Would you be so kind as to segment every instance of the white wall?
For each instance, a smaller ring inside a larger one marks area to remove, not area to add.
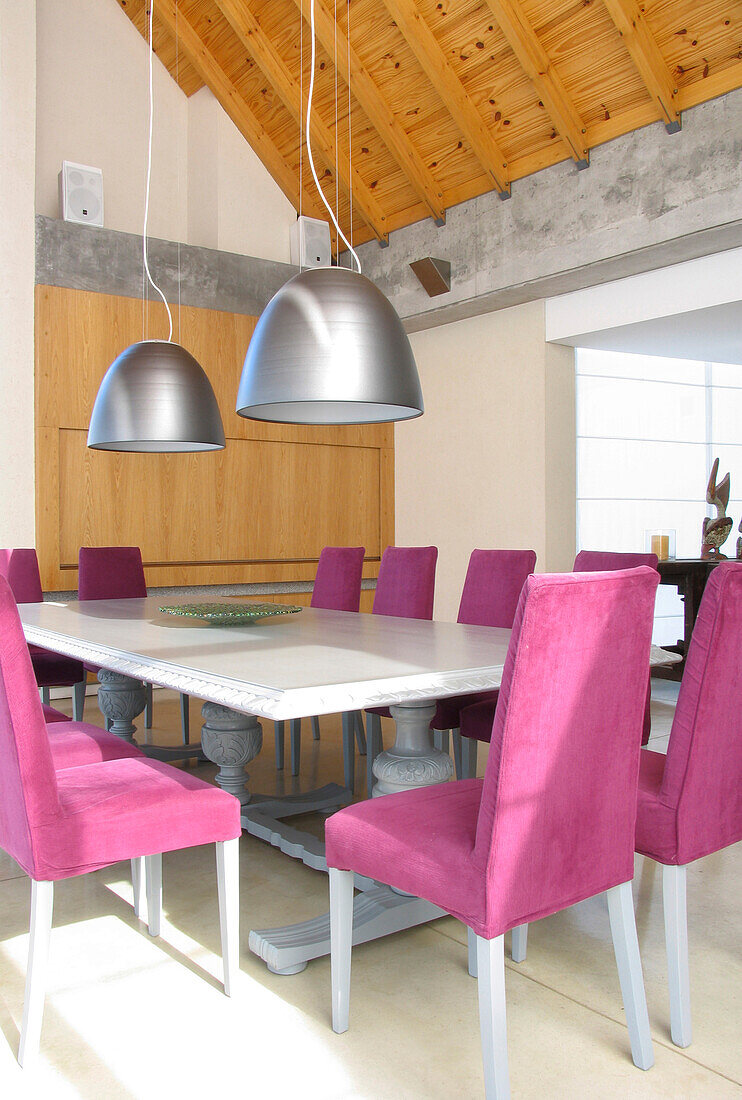
[[[296,219],[296,211],[270,176],[257,156],[208,89],[204,87],[192,96],[188,103],[188,179],[189,183],[188,226],[189,243],[261,258],[290,263],[289,229]]]
[[[440,552],[437,579],[436,618],[454,620],[469,555],[473,548],[533,548],[538,554],[537,571],[571,568],[574,555],[575,509],[574,458],[574,374],[572,349],[545,344],[543,303],[532,303],[414,334],[411,338],[420,373],[425,404],[425,416],[396,426],[396,542],[400,545],[437,544]]]
[[[38,62],[36,212],[58,217],[57,175],[63,159],[100,167],[104,174],[105,227],[137,234],[142,230],[148,125],[148,48],[144,39],[114,0],[36,0]],[[156,57],[153,82],[155,103],[149,235],[285,262],[289,262],[289,228],[297,214],[224,111],[205,87],[188,100]]]
[[[148,119],[148,53],[146,43],[119,6],[111,0],[77,0],[69,4],[54,0],[37,0],[37,213],[58,218],[57,175],[64,159],[102,168],[104,184],[105,223],[107,228],[141,234],[145,185]],[[153,69],[155,104],[149,234],[171,240],[185,240],[187,201],[187,99],[155,57]]]
[[[0,271],[0,394],[2,398],[3,427],[0,433],[0,546],[31,546],[34,542],[34,278],[35,256],[34,213],[34,130],[36,61],[35,46],[36,24],[34,4],[9,0],[0,0],[0,132],[2,136],[2,155],[0,159]]]

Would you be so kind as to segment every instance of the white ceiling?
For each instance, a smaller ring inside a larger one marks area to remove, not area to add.
[[[557,341],[577,347],[657,356],[742,365],[742,302],[737,301],[711,307],[580,334]]]
[[[548,299],[546,303],[546,337],[549,341],[576,347],[742,365],[742,249],[737,248],[668,267]]]

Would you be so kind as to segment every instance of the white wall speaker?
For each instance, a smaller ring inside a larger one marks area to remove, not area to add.
[[[102,227],[104,223],[102,169],[64,161],[58,176],[60,217],[66,221]]]
[[[304,216],[300,216],[290,228],[290,247],[291,263],[302,268],[319,268],[330,267],[332,259],[329,224],[325,221]]]

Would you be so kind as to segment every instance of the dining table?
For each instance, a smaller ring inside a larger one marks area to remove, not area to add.
[[[511,631],[507,629],[309,608],[289,610],[277,604],[269,617],[220,625],[171,612],[193,602],[186,595],[165,600],[158,598],[61,602],[53,600],[18,606],[27,641],[98,666],[98,702],[113,734],[133,741],[136,717],[144,710],[146,682],[203,699],[201,744],[193,748],[216,766],[216,783],[240,799],[243,829],[318,870],[326,870],[323,844],[315,835],[295,827],[291,819],[310,812],[329,813],[353,800],[351,788],[334,782],[294,796],[250,792],[246,768],[262,748],[261,718],[274,722],[333,713],[351,714],[368,707],[389,706],[397,728],[394,744],[374,759],[375,797],[448,781],[454,775],[451,757],[433,746],[430,727],[438,698],[488,691],[500,684]],[[440,917],[445,912],[425,900],[397,893],[385,885],[356,876],[353,943],[358,944]],[[329,953],[329,914],[296,925],[250,931],[249,946],[277,974],[299,973],[312,959]],[[678,656],[652,646],[651,665],[671,664]],[[172,750],[141,743],[144,753],[165,760]],[[222,601],[233,609],[250,607],[242,597]],[[353,736],[345,744],[353,751]]]

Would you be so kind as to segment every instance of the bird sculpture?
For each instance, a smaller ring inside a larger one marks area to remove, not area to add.
[[[706,496],[706,502],[716,507],[717,513],[715,518],[705,517],[702,526],[702,539],[701,558],[709,560],[718,560],[725,559],[727,555],[721,554],[720,549],[730,534],[734,520],[726,515],[726,508],[728,504],[730,492],[730,476],[728,472],[717,484],[716,480],[719,464],[719,458],[714,461],[708,484]]]

